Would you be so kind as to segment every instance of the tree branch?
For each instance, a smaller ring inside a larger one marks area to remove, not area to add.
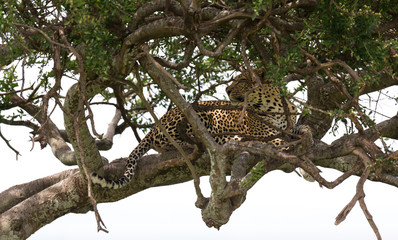
[[[372,215],[369,212],[364,201],[365,195],[363,188],[365,182],[369,176],[372,166],[372,162],[364,150],[360,149],[357,149],[352,152],[356,155],[362,160],[365,167],[365,169],[357,184],[356,190],[356,194],[346,207],[342,210],[336,218],[335,225],[339,224],[346,219],[346,217],[355,205],[358,200],[362,209],[377,238],[378,240],[382,239],[378,229],[375,223],[374,223]]]
[[[147,48],[144,47],[144,53],[145,53],[141,59],[139,59],[142,66],[171,100],[181,111],[187,119],[192,126],[194,134],[199,138],[200,142],[204,144],[207,149],[216,149],[217,144],[216,144],[206,128],[200,120],[198,116],[192,106],[183,99],[178,90],[174,84],[173,77],[156,62],[149,53]]]
[[[190,41],[187,47],[186,47],[183,59],[181,62],[177,63],[170,62],[164,59],[159,57],[155,57],[155,60],[159,63],[164,67],[171,68],[171,69],[180,70],[183,68],[187,67],[191,61],[191,58],[195,48],[196,47],[192,40]]]
[[[50,145],[54,155],[65,165],[76,165],[76,160],[73,152],[63,139],[57,127],[51,120],[52,119],[47,119],[47,129],[46,133],[48,138],[47,142]],[[37,107],[31,103],[20,97],[16,95],[12,95],[10,98],[11,102],[22,108],[39,122],[42,124],[42,111]]]
[[[9,209],[0,215],[0,232],[8,237],[14,234],[26,238],[42,226],[69,212],[76,212],[87,211],[90,204],[87,194],[87,184],[81,175],[74,170],[58,174],[58,180],[53,180],[51,176],[39,181],[49,182],[32,192],[28,194],[34,183],[26,184],[9,189],[0,194],[1,199],[13,199],[17,193],[15,189],[23,193],[25,199],[20,199],[16,202],[5,204],[0,209]],[[155,186],[173,184],[190,180],[192,175],[185,163],[177,152],[173,151],[155,155],[145,156],[138,164],[135,183],[127,185],[123,189],[111,190],[94,186],[95,196],[98,202],[110,202],[119,200],[143,190]],[[277,169],[286,169],[286,159],[281,158],[281,153],[261,144],[257,148],[253,148],[256,144],[249,142],[230,144],[223,150],[227,152],[226,175],[230,170],[228,166],[233,166],[234,179],[240,179],[244,172],[239,165],[245,166],[248,173],[258,162],[265,159],[263,167],[267,172]],[[317,165],[321,163],[325,167],[333,168],[343,171],[347,171],[351,168],[343,167],[354,161],[353,167],[358,159],[346,154],[355,150],[355,146],[351,144],[354,137],[343,137],[336,142],[330,145],[319,142],[315,143],[307,157]],[[193,163],[198,175],[208,175],[211,167],[209,153],[205,153]],[[117,177],[123,173],[126,161],[114,161],[105,167],[105,177]],[[229,188],[224,191],[222,199],[234,202],[232,197],[244,194],[245,190],[241,191],[234,188]],[[379,178],[375,180],[396,186],[391,176],[387,177],[383,169]],[[388,120],[380,125],[382,131],[388,129],[387,125],[396,124],[398,120],[392,121]],[[239,158],[243,151],[248,151]],[[54,206],[55,199],[59,204]],[[13,219],[11,226],[9,219]],[[355,170],[354,174],[361,173]],[[398,177],[398,169],[395,173]]]
[[[153,111],[151,107],[147,101],[143,93],[142,84],[142,83],[138,74],[138,71],[135,71],[139,83],[139,87],[132,85],[136,89],[137,93],[154,120],[157,126],[166,137],[171,144],[175,147],[182,156],[190,171],[192,175],[192,177],[194,181],[195,190],[197,195],[197,203],[202,204],[205,200],[200,188],[200,180],[196,172],[194,167],[191,162],[190,158],[187,156],[182,148],[169,133],[161,123],[158,118]]]
[[[12,145],[10,144],[10,140],[7,140],[3,134],[2,133],[0,128],[0,137],[6,144],[16,155],[16,159],[18,159],[18,156],[20,156],[19,150],[18,152],[13,146],[12,148]]]
[[[239,32],[246,22],[246,21],[243,20],[239,22],[235,28],[230,30],[230,31],[223,41],[217,47],[215,51],[211,51],[206,49],[203,45],[200,39],[199,34],[195,33],[193,35],[195,42],[199,49],[202,54],[211,57],[219,57],[222,53],[225,47],[230,44],[233,39]]]
[[[308,104],[314,107],[325,111],[339,108],[339,104],[348,99],[342,92],[337,89],[336,85],[332,82],[325,83],[320,75],[316,76],[311,76],[307,78],[306,83],[308,87]],[[333,119],[329,116],[325,114],[317,112],[313,112],[312,114],[306,114],[305,116],[301,116],[298,122],[299,125],[307,125],[311,127],[315,139],[321,139],[326,133],[330,127]],[[394,77],[387,73],[383,72],[380,75],[380,80],[367,83],[360,91],[361,95],[380,90],[390,86],[397,85],[398,83],[398,78]],[[335,61],[333,64],[337,64]]]
[[[99,150],[108,150],[112,148],[113,144],[113,138],[116,132],[117,125],[120,120],[122,115],[120,110],[116,108],[115,113],[115,114],[111,121],[108,125],[107,131],[104,136],[100,139],[95,141],[97,146]]]
[[[159,0],[155,1],[149,2],[139,8],[134,14],[131,22],[129,22],[128,27],[129,32],[132,32],[136,30],[140,22],[144,20],[144,18],[145,18],[153,14],[154,12],[159,11],[170,11],[174,13],[174,14],[178,16],[182,16],[183,15],[181,7],[178,3],[178,2],[173,0],[167,1],[162,0]]]
[[[14,186],[0,193],[0,199],[2,199],[0,206],[0,215],[11,208],[15,206],[21,202],[49,187],[77,173],[79,171],[76,169],[71,169],[73,170],[68,170],[49,176],[35,180],[34,181]]]

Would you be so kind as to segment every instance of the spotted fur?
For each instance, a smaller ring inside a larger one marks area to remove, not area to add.
[[[281,97],[279,88],[272,85],[271,79],[266,79],[264,70],[260,69],[253,71],[260,77],[261,86],[258,86],[256,81],[250,77],[248,70],[235,78],[231,85],[226,88],[227,93],[232,104],[244,105],[245,95],[248,91],[247,102],[248,105],[260,111],[265,112],[262,116],[272,123],[277,127],[281,129],[286,129],[288,126],[288,122],[286,116],[290,116],[292,125],[289,127],[293,127],[296,121],[297,109],[295,105],[286,99]],[[283,109],[288,109],[288,112]]]
[[[273,126],[286,130],[287,124],[286,117],[283,113],[283,106],[278,89],[268,84],[264,84],[264,90],[253,90],[248,99],[251,107],[271,114],[259,115],[253,111],[245,111],[241,122],[239,122],[243,108],[238,108],[231,102],[243,103],[245,93],[254,86],[247,73],[244,73],[236,78],[234,82],[227,89],[228,94],[232,102],[224,101],[211,101],[199,102],[195,108],[201,120],[217,143],[222,144],[234,139],[234,140],[257,139],[264,142],[271,143],[277,146],[281,145],[282,141],[278,136],[279,132]],[[127,165],[124,176],[117,180],[112,180],[106,179],[94,173],[91,175],[93,183],[99,184],[103,187],[115,189],[125,186],[132,178],[136,171],[137,163],[145,153],[152,149],[161,152],[174,148],[164,134],[156,125],[151,130],[131,153],[128,158]],[[160,120],[161,123],[178,144],[183,147],[192,145],[195,141],[191,126],[187,122],[182,113],[178,108],[173,108],[164,115]],[[292,103],[286,101],[291,114],[296,114],[296,109]],[[295,115],[291,115],[292,119],[295,123]]]

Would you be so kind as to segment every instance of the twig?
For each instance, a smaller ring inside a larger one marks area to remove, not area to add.
[[[58,46],[62,47],[66,49],[68,49],[68,46],[65,45],[58,42],[52,40],[45,32],[38,28],[31,26],[23,24],[15,23],[16,26],[29,28],[40,33],[44,37],[51,43]]]
[[[41,113],[40,123],[41,125],[37,131],[38,133],[39,131],[39,136],[34,138],[34,141],[40,141],[41,147],[43,148],[48,143],[48,139],[47,139],[45,135],[49,133],[51,131],[48,125],[48,124],[51,120],[50,117],[56,109],[57,105],[54,105],[54,106],[51,112],[47,116],[47,106],[45,112],[44,112],[43,108],[37,113]],[[32,151],[33,149],[34,145],[33,147],[32,145]],[[47,136],[47,137],[51,137],[52,136]]]
[[[356,82],[359,82],[360,81],[360,77],[357,72],[356,72],[344,61],[337,59],[332,62],[334,62],[344,68]]]
[[[18,156],[22,155],[14,148],[13,148],[9,142],[11,141],[9,140],[7,140],[4,136],[1,131],[1,128],[0,130],[0,137],[4,140],[6,144],[10,149],[16,153],[16,158],[18,161]]]
[[[203,94],[204,94],[210,91],[215,89],[216,88],[221,85],[226,84],[234,80],[232,79],[228,80],[222,81],[216,84],[212,85],[208,88],[202,91],[199,91],[195,98],[194,103],[198,102]]]
[[[55,76],[55,83],[53,87],[42,97],[41,116],[41,127],[39,130],[39,135],[38,139],[43,139],[46,134],[48,131],[49,133],[47,124],[49,119],[50,115],[47,114],[49,99],[52,97],[56,96],[57,91],[59,90],[61,86],[61,82],[63,71],[63,69],[61,65],[61,49],[58,45],[54,45],[52,46],[54,54],[53,59],[54,63],[53,72]],[[56,35],[54,35],[53,38],[56,38]],[[57,106],[54,106],[54,110],[55,108]],[[44,131],[41,130],[44,129]]]
[[[0,119],[0,123],[3,123],[8,125],[19,126],[24,126],[32,129],[34,131],[32,132],[37,132],[40,127],[34,123],[30,121],[26,120],[16,120],[18,121],[13,120],[9,120],[2,118],[4,119]]]
[[[0,97],[1,96],[9,95],[22,92],[29,90],[33,90],[33,83],[30,87],[18,90],[6,92],[4,93],[0,93]]]
[[[364,200],[364,197],[359,199],[360,206],[362,210],[365,215],[365,216],[374,232],[378,240],[381,240],[382,238],[377,226],[376,225],[371,214],[370,214]]]
[[[121,91],[122,91],[118,84],[117,86],[113,87],[114,93],[116,100],[117,104],[116,105],[120,112],[121,112],[121,116],[126,124],[131,128],[137,141],[140,142],[141,140],[137,130],[137,124],[136,124],[128,118],[126,108],[125,110],[124,104],[124,100],[125,98]],[[131,82],[121,79],[113,78],[114,80],[122,83],[123,84],[129,85],[130,83]]]

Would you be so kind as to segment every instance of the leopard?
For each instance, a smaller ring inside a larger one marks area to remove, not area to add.
[[[298,112],[297,107],[290,101],[286,98],[281,96],[280,88],[272,84],[273,80],[266,78],[266,70],[263,68],[253,70],[253,73],[259,77],[259,83],[250,75],[250,71],[246,71],[233,79],[232,84],[227,87],[226,91],[232,104],[239,105],[244,105],[245,101],[245,95],[247,94],[246,104],[261,112],[258,112],[268,121],[274,124],[275,127],[279,129],[286,130],[288,127],[293,128],[295,125]],[[288,118],[290,118],[290,127],[289,124]]]
[[[250,106],[259,111],[263,119],[273,124],[274,129],[281,130],[285,130],[289,128],[288,134],[290,134],[288,140],[298,140],[299,136],[303,134],[303,129],[310,128],[305,125],[297,125],[296,120],[298,113],[297,107],[290,101],[286,98],[281,96],[280,89],[279,87],[273,86],[273,80],[266,77],[266,72],[264,68],[256,69],[252,72],[259,77],[259,83],[253,78],[252,78],[249,71],[245,72],[233,79],[232,84],[227,87],[226,91],[232,104],[237,105],[244,105],[246,100],[247,105]],[[316,180],[309,174],[299,167],[299,171],[304,179],[310,182],[314,182]],[[290,148],[283,148],[283,150],[293,150]],[[290,117],[290,127],[288,120]]]
[[[245,111],[242,110],[242,94],[245,95],[247,89],[251,88],[250,82],[252,82],[249,74],[245,72],[235,78],[233,82],[227,89],[227,93],[232,101],[205,101],[197,102],[194,108],[202,122],[212,136],[217,144],[224,144],[232,140],[239,141],[244,141],[248,139],[260,139],[259,141],[266,143],[270,143],[277,147],[282,145],[285,141],[280,138],[280,129],[287,129],[286,116],[290,114],[292,120],[296,109],[292,103],[286,100],[290,113],[283,115],[284,108],[282,102],[284,101],[278,93],[277,87],[267,84],[263,84],[263,90],[254,89],[249,95],[249,101],[251,106]],[[131,153],[128,158],[126,168],[123,176],[116,180],[107,179],[95,173],[91,173],[91,179],[94,184],[97,184],[104,188],[117,189],[121,188],[127,185],[135,175],[138,162],[149,150],[154,149],[159,153],[175,149],[166,136],[156,124]],[[167,112],[159,119],[160,123],[174,140],[178,144],[182,147],[192,147],[196,142],[192,127],[187,121],[183,113],[176,106]],[[247,87],[242,91],[238,92],[243,82],[246,82]],[[262,115],[257,112],[261,112],[272,113]],[[269,93],[270,96],[264,94],[263,91]],[[260,96],[253,96],[257,94]]]

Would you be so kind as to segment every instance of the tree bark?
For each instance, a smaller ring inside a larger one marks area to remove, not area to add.
[[[71,212],[84,212],[90,209],[90,202],[87,196],[87,183],[78,170],[68,170],[58,174],[8,189],[0,194],[2,200],[0,220],[0,239],[25,239],[43,226],[50,223],[57,218]],[[104,189],[98,186],[94,186],[95,196],[98,202],[113,202],[130,196],[151,187],[174,184],[192,180],[192,174],[176,150],[160,154],[145,156],[138,164],[136,177],[126,187],[116,190]],[[264,148],[262,144],[244,144],[237,143],[232,145],[226,144],[223,148],[228,149],[226,154],[225,175],[230,175],[232,170],[235,180],[238,175],[242,177],[243,171],[239,165],[243,165],[247,174],[259,162],[265,159],[264,168],[267,172],[277,169],[286,169],[287,160],[280,157],[280,153],[268,147]],[[360,135],[352,135],[347,137],[343,137],[329,145],[321,142],[316,143],[306,155],[310,161],[319,166],[332,168],[345,172],[354,167],[357,161],[356,156],[351,154],[356,148],[356,142]],[[370,180],[378,181],[398,187],[398,169],[382,168],[378,171],[372,172],[369,176]],[[381,135],[387,135],[398,138],[398,115],[388,120],[384,121],[376,126]],[[199,176],[209,175],[211,167],[210,155],[205,152],[193,163]],[[116,160],[105,167],[105,177],[116,178],[124,173],[125,160]],[[233,192],[240,191],[235,188],[223,194],[224,201],[233,201],[233,197],[238,195]],[[374,136],[375,130],[367,130],[368,137]],[[244,149],[249,155],[245,157],[239,157]],[[21,196],[16,201],[11,201],[16,195]],[[236,206],[240,205],[235,197]],[[362,172],[355,172],[359,176]]]

